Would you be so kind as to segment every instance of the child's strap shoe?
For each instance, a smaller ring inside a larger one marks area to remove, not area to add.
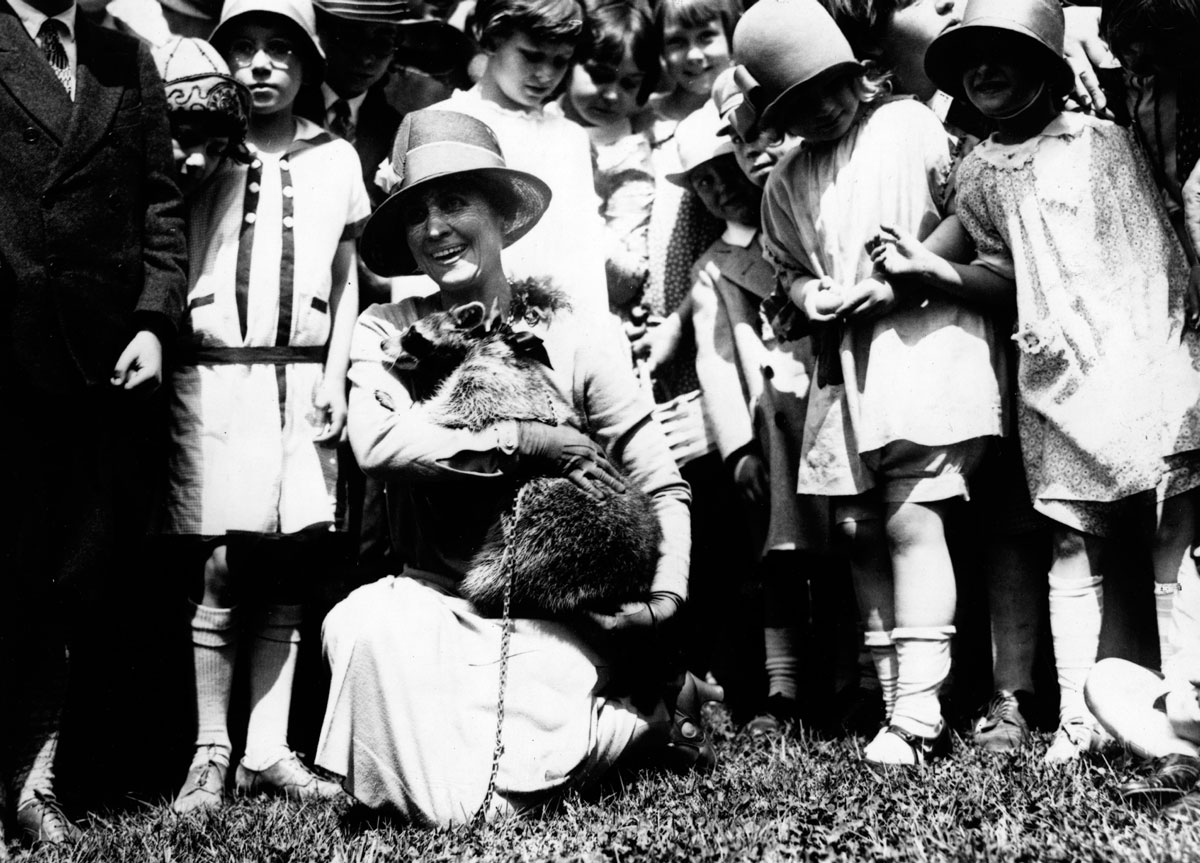
[[[931,737],[920,736],[896,725],[886,725],[863,750],[863,759],[866,766],[878,775],[885,775],[891,769],[909,770],[922,768],[929,761],[949,754],[950,748],[949,728],[943,720],[937,734]]]

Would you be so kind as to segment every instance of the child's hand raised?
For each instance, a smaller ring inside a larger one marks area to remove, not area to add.
[[[881,226],[879,233],[866,244],[867,250],[878,272],[887,277],[920,276],[926,274],[929,269],[928,262],[932,255],[914,235],[900,231],[890,226]]]

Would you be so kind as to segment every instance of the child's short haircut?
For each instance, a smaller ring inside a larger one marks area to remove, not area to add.
[[[632,57],[634,64],[643,75],[643,83],[638,93],[638,103],[643,105],[657,86],[661,73],[661,42],[650,12],[643,0],[587,0],[586,5],[592,36],[591,48],[588,58],[590,62],[614,68],[620,66],[626,53]]]
[[[669,22],[686,28],[699,27],[713,20],[719,20],[732,50],[732,40],[734,29],[743,11],[741,0],[659,0],[655,5],[654,21],[657,34],[661,40]]]
[[[574,43],[576,60],[580,59],[580,53],[587,47],[590,40],[586,13],[578,0],[479,0],[474,11],[474,27],[479,45],[486,50],[493,50],[519,30],[535,40],[540,41]]]
[[[1136,43],[1145,41],[1160,42],[1164,36],[1176,43],[1189,41],[1200,32],[1200,0],[1103,0],[1099,31],[1117,57],[1125,57],[1131,54]],[[1170,62],[1175,58],[1163,58]]]

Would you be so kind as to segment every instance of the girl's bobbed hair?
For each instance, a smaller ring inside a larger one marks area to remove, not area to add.
[[[700,27],[713,20],[719,20],[731,49],[734,29],[743,12],[742,0],[658,0],[654,7],[654,24],[658,36],[661,40],[668,23],[688,28]]]
[[[582,5],[576,0],[478,0],[474,11],[473,24],[476,39],[483,50],[492,51],[519,30],[537,41],[572,43],[575,49],[572,59],[578,61],[590,45],[591,39],[587,15]]]
[[[620,66],[627,52],[644,77],[637,98],[639,104],[644,104],[657,87],[661,74],[661,62],[662,44],[649,9],[644,0],[585,0],[592,40],[588,58],[589,63],[616,68]]]

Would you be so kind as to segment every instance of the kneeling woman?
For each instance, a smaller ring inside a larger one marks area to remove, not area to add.
[[[511,322],[542,338],[556,386],[587,421],[597,443],[568,427],[508,421],[478,432],[435,425],[393,366],[384,345],[426,314],[478,301],[507,319],[512,298],[500,251],[534,226],[546,208],[551,192],[538,178],[506,168],[495,137],[486,125],[464,114],[429,110],[408,115],[398,134],[392,163],[401,185],[367,222],[361,245],[362,258],[377,274],[396,275],[421,269],[440,289],[430,297],[371,307],[359,318],[352,346],[349,436],[362,469],[386,480],[393,535],[407,564],[404,573],[358,589],[329,613],[323,635],[333,679],[317,757],[319,765],[345,777],[345,789],[361,802],[419,823],[446,824],[520,810],[601,775],[620,758],[657,752],[675,766],[709,766],[713,757],[696,719],[700,698],[720,695],[689,677],[675,696],[640,713],[627,697],[615,697],[613,656],[656,641],[651,637],[686,597],[689,548],[688,492],[630,369],[627,353],[616,335],[582,328],[566,310]],[[564,621],[513,619],[504,684],[500,684],[503,621],[482,616],[456,590],[490,526],[512,501],[517,482],[531,471],[566,476],[594,497],[620,486],[608,458],[652,498],[663,532],[650,601],[626,605],[619,614]],[[502,756],[496,755],[499,686],[503,686]]]

